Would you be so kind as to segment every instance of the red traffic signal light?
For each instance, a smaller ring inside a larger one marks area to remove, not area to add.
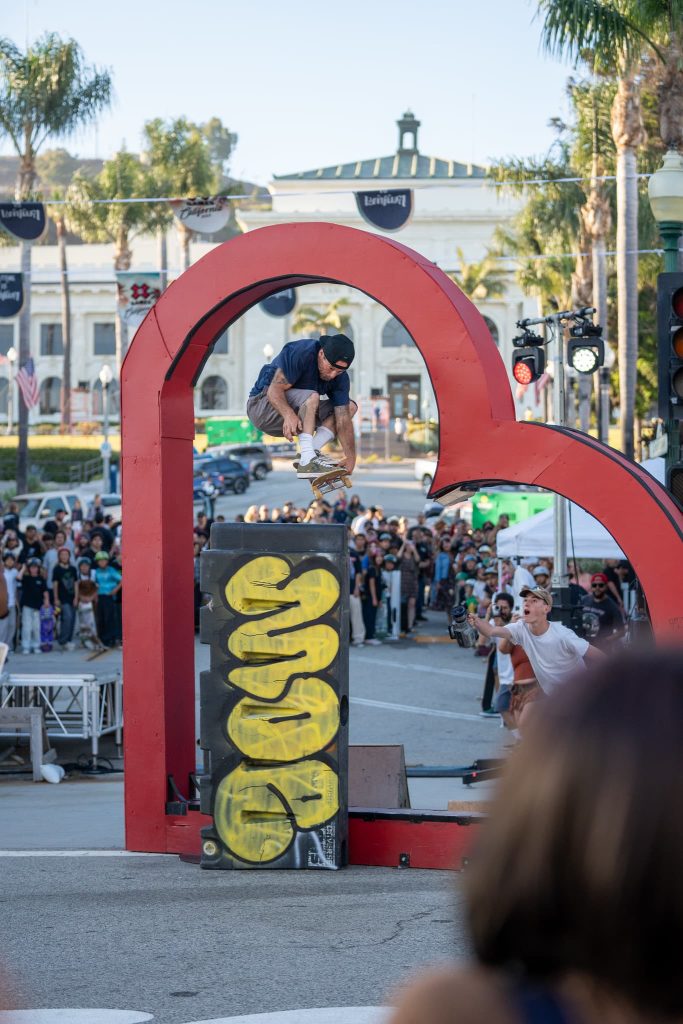
[[[658,370],[659,412],[660,417],[666,420],[683,420],[683,272],[661,273],[658,279]]]
[[[527,346],[518,349],[513,353],[512,372],[514,378],[519,384],[527,385],[540,378],[545,369],[545,354],[543,349],[535,346]]]

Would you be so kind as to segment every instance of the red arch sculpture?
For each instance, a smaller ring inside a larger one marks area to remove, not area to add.
[[[359,230],[324,223],[264,227],[217,247],[169,287],[137,332],[122,368],[122,437],[124,552],[127,566],[136,566],[126,577],[124,612],[125,743],[126,763],[126,842],[129,849],[180,853],[190,843],[187,819],[165,815],[168,775],[184,790],[195,763],[191,530],[192,451],[194,434],[193,388],[215,338],[249,308],[276,291],[316,281],[337,282],[363,291],[387,307],[407,327],[426,361],[439,408],[440,458],[431,493],[443,497],[463,484],[499,481],[536,484],[566,495],[604,523],[631,560],[643,584],[658,638],[680,637],[682,614],[679,570],[682,564],[683,515],[671,497],[651,476],[613,450],[574,430],[516,421],[507,372],[480,314],[450,279],[424,257],[394,241]]]

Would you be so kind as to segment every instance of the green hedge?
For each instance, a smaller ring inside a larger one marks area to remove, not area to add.
[[[69,471],[72,466],[79,465],[89,461],[98,456],[98,451],[90,449],[62,447],[30,447],[28,455],[29,473],[46,481],[65,483],[69,482]],[[0,480],[13,480],[16,476],[16,448],[0,448]]]

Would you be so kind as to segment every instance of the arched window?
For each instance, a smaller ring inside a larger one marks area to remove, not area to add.
[[[202,383],[200,397],[200,408],[207,411],[228,410],[228,391],[227,382],[221,376],[209,376]]]
[[[7,378],[0,378],[0,415],[8,415],[8,407],[9,385]]]
[[[484,315],[484,320],[491,335],[496,345],[499,346],[499,333],[498,328],[495,322],[488,317]]]
[[[41,415],[52,415],[60,412],[60,405],[61,379],[57,377],[48,377],[41,382],[40,387],[40,394],[39,409]]]
[[[108,406],[108,416],[118,416],[120,411],[120,399],[119,384],[117,380],[112,380],[107,388]],[[92,416],[104,416],[103,399],[103,389],[102,384],[98,377],[95,381],[92,388]]]
[[[398,320],[392,317],[385,324],[382,330],[381,337],[381,343],[382,347],[390,347],[413,346],[414,342],[412,337]]]
[[[229,333],[226,328],[217,338],[212,347],[212,354],[229,354]]]

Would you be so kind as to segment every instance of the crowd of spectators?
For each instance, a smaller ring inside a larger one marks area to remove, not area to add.
[[[379,644],[420,629],[428,610],[443,613],[445,626],[454,604],[462,604],[480,617],[491,616],[501,593],[512,597],[513,614],[521,609],[520,591],[529,586],[549,587],[554,565],[551,558],[524,558],[519,565],[496,555],[496,535],[510,524],[506,514],[475,529],[464,519],[388,516],[380,505],[365,506],[357,494],[348,497],[342,490],[333,501],[317,500],[302,508],[290,500],[277,507],[251,505],[236,521],[250,523],[340,523],[348,528],[352,645]],[[618,642],[624,634],[624,622],[635,600],[634,573],[626,561],[606,560],[597,573],[581,573],[577,566],[570,566],[571,602],[580,607],[585,633],[593,644],[604,649]],[[197,517],[194,534],[196,615],[202,599],[199,587],[199,555],[209,540],[211,519],[202,511]],[[487,657],[494,648],[482,638],[474,653]]]
[[[70,517],[62,509],[38,528],[34,525],[22,525],[18,506],[10,501],[2,517],[2,536],[0,542],[5,580],[7,585],[9,613],[0,623],[0,640],[21,654],[46,653],[54,649],[72,650],[78,645],[92,650],[121,645],[121,593],[122,581],[120,524],[104,511],[99,495],[95,495],[85,511],[78,502]]]
[[[520,590],[530,586],[549,586],[552,570],[552,559],[523,559],[518,566],[496,555],[496,536],[509,524],[506,516],[473,529],[464,519],[388,516],[379,505],[365,506],[357,496],[339,492],[335,501],[317,500],[302,508],[289,500],[276,508],[252,505],[236,520],[251,523],[337,523],[348,527],[352,641],[355,646],[387,642],[420,629],[429,610],[443,614],[445,627],[453,605],[460,604],[481,617],[491,616],[501,593],[512,596],[514,612],[520,609]],[[11,612],[0,623],[0,639],[21,653],[120,645],[122,585],[121,524],[107,515],[97,494],[84,511],[78,504],[69,518],[62,510],[38,527],[21,523],[18,507],[10,502],[2,518],[1,550]],[[628,562],[608,561],[590,577],[572,575],[570,586],[574,603],[581,606],[585,628],[591,642],[604,650],[620,640],[634,599],[634,576]],[[199,582],[199,555],[209,541],[212,519],[204,512],[197,513],[194,534],[195,578],[195,626],[202,599]],[[482,636],[475,653],[487,657],[493,648]]]

